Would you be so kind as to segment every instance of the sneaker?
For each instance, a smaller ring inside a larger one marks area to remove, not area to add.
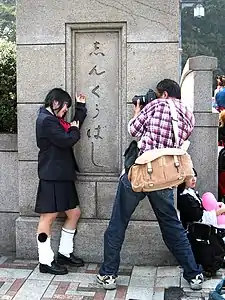
[[[189,283],[190,283],[190,286],[192,290],[200,290],[202,289],[202,285],[204,281],[204,279],[203,274],[198,274],[195,278],[191,279]]]
[[[97,282],[102,285],[104,289],[109,290],[117,289],[116,288],[116,276],[112,275],[105,275],[101,276],[100,274],[97,274]]]

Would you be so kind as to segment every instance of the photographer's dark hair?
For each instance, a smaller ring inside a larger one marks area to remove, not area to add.
[[[181,99],[181,91],[180,87],[178,83],[170,79],[164,79],[158,83],[156,88],[161,97],[163,93],[163,92],[167,92],[169,97],[175,98],[177,99]]]
[[[60,111],[66,102],[69,109],[70,105],[71,107],[72,101],[72,100],[70,96],[67,92],[60,88],[54,88],[48,93],[44,101],[44,107],[50,107],[52,110],[53,112],[53,102],[56,101],[59,103],[59,108],[56,110]]]

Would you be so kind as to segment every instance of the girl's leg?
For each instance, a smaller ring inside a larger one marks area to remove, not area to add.
[[[51,242],[50,238],[51,234],[51,229],[53,222],[56,218],[58,214],[59,213],[43,213],[45,214],[41,214],[38,226],[37,233],[37,239],[38,247],[39,259],[40,267],[39,265],[40,272],[44,273],[48,273],[61,275],[66,274],[68,273],[67,269],[62,267],[55,262],[54,257],[54,253],[51,247]]]
[[[49,237],[51,234],[51,229],[53,222],[56,218],[58,214],[57,212],[55,213],[45,213],[40,215],[40,218],[37,231],[38,234],[43,233],[47,234]]]
[[[76,230],[77,224],[81,214],[80,208],[76,206],[76,208],[69,210],[65,211],[67,218],[62,228],[59,249],[58,259],[59,263],[67,263],[72,264],[78,266],[83,266],[84,264],[83,260],[74,256],[73,253],[74,248],[73,241]]]
[[[76,230],[77,224],[81,215],[81,212],[79,206],[76,207],[76,208],[65,211],[65,212],[67,216],[67,218],[63,226],[63,228],[72,230]]]

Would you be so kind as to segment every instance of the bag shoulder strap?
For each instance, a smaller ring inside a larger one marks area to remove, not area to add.
[[[169,104],[171,115],[172,121],[172,125],[174,134],[175,142],[175,148],[179,148],[179,144],[178,127],[178,116],[176,108],[174,103],[172,99],[167,99],[167,103]]]

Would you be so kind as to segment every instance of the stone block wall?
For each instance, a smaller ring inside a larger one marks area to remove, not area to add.
[[[19,203],[18,180],[18,163],[17,140],[17,134],[0,134],[0,242],[0,255],[9,255],[16,252],[16,225],[15,221],[19,215]]]

